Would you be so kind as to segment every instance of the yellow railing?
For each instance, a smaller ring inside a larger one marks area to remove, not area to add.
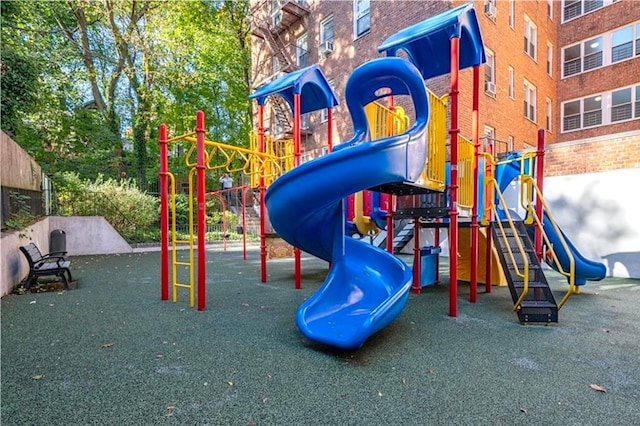
[[[517,263],[503,225],[503,221],[498,219],[495,221],[500,231],[500,236],[504,242],[504,246],[508,251],[507,253],[517,275],[523,279],[523,287],[522,292],[514,306],[514,310],[517,310],[528,293],[529,277],[529,261],[528,256],[523,246],[517,230],[508,208],[506,208],[506,203],[504,198],[495,179],[492,180],[493,187],[503,209],[509,228],[513,233],[514,237],[520,256],[523,260],[522,271]],[[493,209],[494,217],[499,218],[497,207],[493,205]]]
[[[260,176],[264,174],[265,184],[267,187],[277,178],[294,167],[294,144],[293,139],[274,139],[269,133],[265,133],[265,154],[269,156],[267,161],[262,161],[260,156],[254,156],[251,158],[250,175],[250,184],[252,188],[257,188],[260,183]],[[250,147],[253,152],[259,152],[259,147],[258,134],[255,130],[250,133]]]
[[[481,219],[481,224],[484,226],[488,226],[490,222],[491,214],[494,208],[494,191],[495,189],[494,184],[495,166],[496,166],[494,157],[489,153],[485,152],[480,154],[485,160],[485,170],[483,182],[484,194],[484,210]]]
[[[205,140],[205,165],[208,170],[224,170],[228,172],[241,172],[250,176],[252,188],[259,186],[259,176],[264,175],[267,186],[278,177],[293,167],[293,140],[277,141],[265,135],[265,142],[266,152],[262,153],[257,150],[257,137],[251,136],[252,144],[255,144],[256,149],[250,149],[222,143]],[[188,136],[182,139],[192,143],[185,160],[188,167],[196,167],[196,138]]]
[[[447,119],[447,104],[446,100],[448,95],[441,97],[436,96],[433,92],[428,91],[429,107],[428,140],[428,148],[426,165],[421,176],[421,180],[424,186],[428,187],[437,191],[444,191],[446,187],[445,165],[446,161]]]
[[[473,179],[474,181],[473,170],[474,146],[472,142],[459,135],[458,140],[458,206],[465,208],[473,208]]]
[[[569,289],[558,304],[558,308],[561,308],[571,295],[577,292],[575,284],[575,260],[566,240],[543,198],[540,190],[532,176],[528,175],[521,175],[521,201],[526,201],[523,205],[527,211],[527,217],[531,218],[532,222],[541,234],[548,249],[548,251],[551,255],[559,273],[569,278]],[[562,246],[569,259],[569,271],[566,271],[562,266],[557,256],[556,251],[553,246],[548,235],[544,230],[542,219],[537,214],[532,200],[535,194],[542,204],[545,213],[559,239]]]
[[[396,135],[405,132],[411,122],[402,107],[396,107],[392,110],[377,102],[371,102],[364,108],[367,116],[370,132],[371,140],[375,140]]]

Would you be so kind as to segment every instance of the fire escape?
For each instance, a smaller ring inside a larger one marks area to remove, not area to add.
[[[283,33],[308,15],[309,11],[306,0],[265,0],[257,4],[252,10],[251,16],[252,26],[252,35],[263,39],[269,48],[274,59],[274,72],[270,79],[274,79],[281,73],[288,73],[308,65],[307,63],[308,52],[302,52],[299,46],[295,46],[296,53],[294,61],[288,51],[288,47],[283,38]],[[273,115],[277,129],[273,129],[273,133],[281,133],[287,135],[292,135],[293,125],[290,108],[284,99],[278,96],[273,96],[268,99],[273,109]]]

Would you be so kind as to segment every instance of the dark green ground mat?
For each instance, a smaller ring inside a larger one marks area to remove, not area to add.
[[[479,293],[477,304],[468,303],[468,287],[460,284],[459,317],[449,318],[447,282],[411,296],[407,308],[393,324],[372,337],[358,352],[340,352],[303,340],[294,323],[296,307],[319,287],[327,270],[326,262],[304,257],[302,290],[293,289],[293,260],[268,261],[269,283],[260,284],[258,251],[253,247],[246,262],[239,251],[209,251],[207,265],[207,310],[200,312],[188,306],[187,291],[180,291],[178,303],[160,301],[159,252],[73,258],[73,274],[80,284],[77,290],[6,296],[1,300],[1,425],[373,425],[482,424],[640,425],[640,281],[611,278],[587,285],[560,310],[560,324],[549,326],[523,326],[518,323],[506,288],[494,288],[491,294]],[[551,271],[552,285],[559,295],[566,285]]]

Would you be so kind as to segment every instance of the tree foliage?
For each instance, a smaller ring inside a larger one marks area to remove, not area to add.
[[[31,153],[47,172],[74,170],[84,177],[94,177],[99,174],[109,177],[132,176],[140,184],[157,172],[157,127],[164,121],[178,134],[193,129],[195,112],[201,108],[207,116],[208,138],[246,146],[250,127],[249,78],[250,67],[249,50],[248,0],[235,1],[227,0],[180,2],[126,0],[42,0],[29,2],[2,2],[2,127],[20,144]]]

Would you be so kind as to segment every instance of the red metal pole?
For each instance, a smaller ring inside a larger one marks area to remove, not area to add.
[[[161,300],[165,301],[169,299],[169,262],[168,249],[169,245],[168,236],[169,223],[168,214],[168,156],[167,127],[165,124],[161,124],[159,128],[160,171],[159,173],[160,185],[160,202],[161,206],[160,215],[161,247]]]
[[[244,185],[242,191],[242,219],[243,241],[243,260],[247,261],[247,246],[246,237],[247,233],[246,224],[246,207],[247,195],[250,189],[250,185]]]
[[[328,144],[328,152],[332,152],[333,146],[333,141],[332,143],[333,137],[333,108],[328,108],[327,112],[328,122],[327,134]]]
[[[440,245],[440,230],[439,226],[436,226],[434,230],[434,247],[439,247]],[[435,274],[436,284],[439,284],[440,282],[439,265],[440,267],[440,258],[439,254],[436,258],[436,269]],[[437,219],[436,223],[440,223],[440,219]]]
[[[301,147],[300,126],[301,109],[300,104],[300,94],[294,94],[294,126],[293,130],[294,136],[294,167],[298,167],[300,164]],[[294,249],[295,289],[301,289],[301,252],[299,248],[295,247]]]
[[[543,193],[544,169],[545,141],[545,130],[539,128],[537,138],[536,167],[536,182],[540,192],[536,197],[536,203],[535,208],[537,216],[543,221],[543,207],[541,198]],[[535,226],[535,250],[539,261],[541,261],[543,257],[542,243],[543,241],[542,235],[539,229]]]
[[[457,317],[457,265],[458,243],[458,135],[460,131],[458,128],[458,89],[459,83],[458,79],[459,73],[459,37],[452,37],[450,48],[451,54],[450,79],[451,91],[450,95],[451,103],[451,125],[450,132],[451,156],[450,179],[450,203],[449,218],[450,220],[449,245],[450,283],[449,288],[449,315],[453,317]]]
[[[202,312],[206,307],[206,284],[205,282],[206,268],[205,237],[206,239],[205,218],[205,148],[204,144],[205,138],[205,131],[204,112],[199,110],[196,115],[197,153],[197,164],[196,168],[197,180],[197,230],[198,256],[198,267],[197,310]]]
[[[470,295],[469,299],[470,303],[475,303],[477,299],[478,267],[478,234],[479,230],[478,215],[478,181],[479,175],[478,171],[479,147],[480,149],[479,138],[479,65],[473,66],[473,83],[472,136],[472,141],[474,145],[474,153],[472,166],[473,182],[473,198],[472,207],[471,226],[470,230],[471,234],[470,263]]]
[[[389,198],[389,203],[387,213],[387,222],[386,224],[387,230],[386,249],[388,253],[393,253],[394,226],[393,225],[393,213],[396,207],[396,196],[390,193]]]
[[[487,220],[489,225],[486,229],[487,234],[486,237],[486,252],[485,281],[485,293],[491,293],[492,284],[492,256],[493,252],[492,247],[492,210],[488,208],[487,215]],[[492,182],[493,176],[493,167],[491,163],[493,152],[493,141],[489,141],[488,148],[488,152],[490,155],[491,160],[486,160],[485,169],[485,173],[488,182]],[[493,183],[489,183],[485,189],[485,204],[489,207],[493,202],[494,194],[491,188],[493,188]]]
[[[266,235],[266,218],[265,195],[266,190],[265,185],[264,170],[260,174],[259,183],[260,213],[260,247],[261,269],[261,283],[267,283],[267,270]],[[263,154],[266,150],[265,145],[264,118],[264,106],[261,104],[258,105],[258,132],[259,152]]]
[[[414,249],[413,286],[412,286],[414,294],[420,294],[421,288],[420,280],[421,274],[421,267],[420,244],[420,225],[419,220],[416,216],[414,219]]]

